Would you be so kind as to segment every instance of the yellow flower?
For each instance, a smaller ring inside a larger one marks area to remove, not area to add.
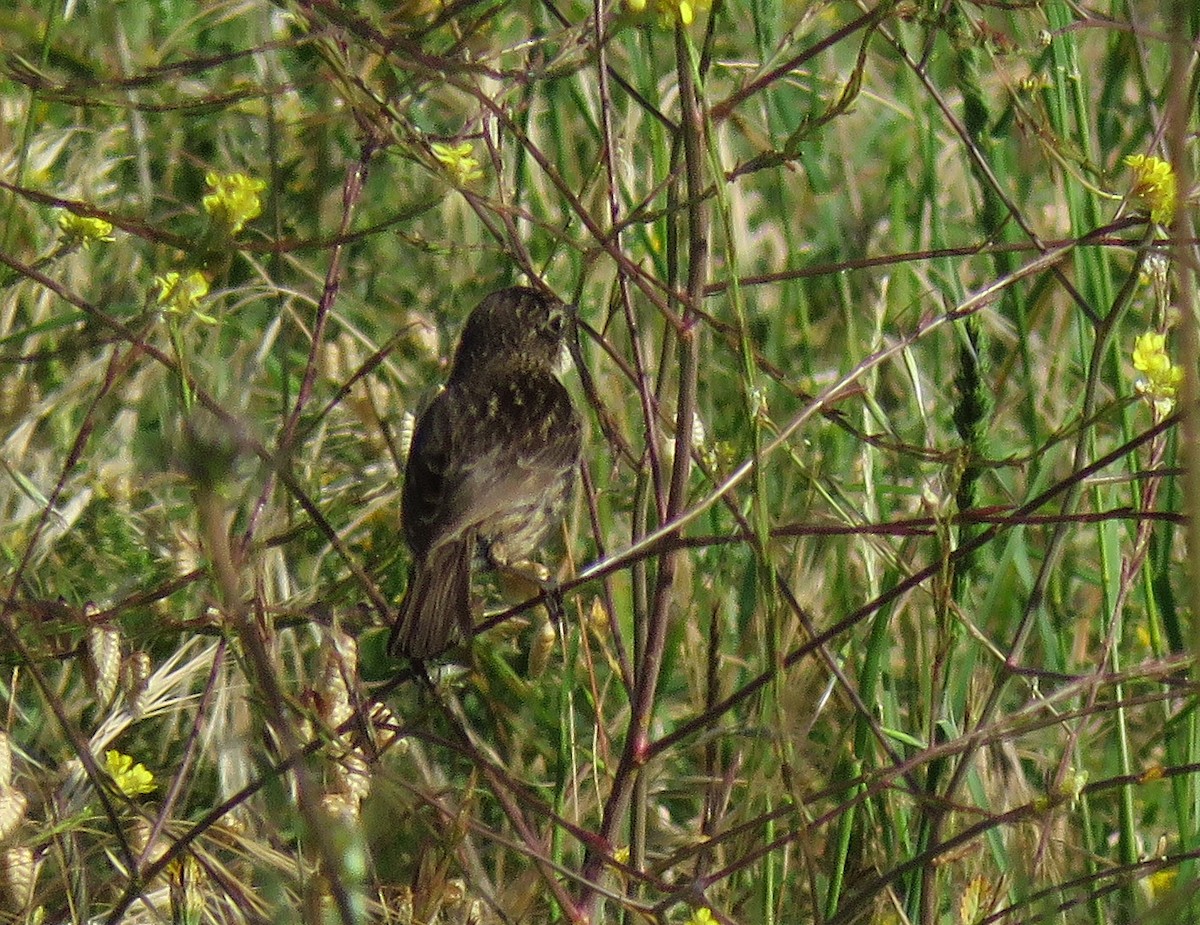
[[[205,176],[206,185],[213,191],[203,197],[202,202],[204,209],[227,228],[230,235],[235,235],[241,231],[246,222],[261,214],[262,206],[259,194],[266,186],[265,182],[240,173],[224,174],[209,172]]]
[[[473,146],[469,141],[454,145],[435,143],[430,146],[434,156],[447,170],[456,185],[463,186],[475,180],[482,178],[483,174],[478,161],[473,154]]]
[[[687,920],[686,925],[716,925],[717,921],[708,907],[700,907],[694,911],[690,918]]]
[[[216,323],[214,319],[198,311],[201,300],[209,293],[209,282],[200,271],[193,271],[185,276],[173,271],[154,278],[154,286],[157,290],[156,301],[166,313],[181,315],[193,315],[198,319],[207,323]]]
[[[1134,178],[1131,194],[1142,202],[1148,208],[1152,222],[1163,225],[1169,225],[1172,221],[1176,210],[1177,196],[1176,175],[1168,162],[1157,157],[1138,154],[1127,156],[1123,163],[1132,170]]]
[[[106,242],[113,242],[113,225],[103,219],[79,216],[65,211],[58,220],[62,243],[66,246],[80,245],[86,249],[93,241]]]
[[[636,16],[650,11],[657,16],[659,24],[665,28],[671,28],[678,22],[685,26],[693,25],[698,13],[708,9],[712,0],[653,0],[653,4],[646,0],[625,0],[625,8]]]
[[[1176,885],[1178,872],[1177,868],[1163,868],[1149,875],[1147,879],[1147,886],[1152,898],[1159,898],[1171,892]]]
[[[140,763],[134,764],[132,757],[113,749],[106,752],[105,761],[106,769],[123,795],[130,797],[153,792],[157,786],[153,775]]]
[[[1154,331],[1148,331],[1136,339],[1132,354],[1133,367],[1142,374],[1135,386],[1153,404],[1157,417],[1165,416],[1172,409],[1179,386],[1183,379],[1183,369],[1172,363],[1165,350],[1165,335]]]

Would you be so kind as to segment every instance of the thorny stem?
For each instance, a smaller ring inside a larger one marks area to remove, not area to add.
[[[660,523],[666,510],[662,465],[659,457],[660,437],[657,402],[643,352],[642,332],[633,304],[628,275],[622,272],[617,275],[619,297],[629,337],[633,363],[630,373],[634,381],[640,402],[645,431],[644,451]],[[622,250],[621,211],[617,192],[621,189],[615,157],[616,145],[612,123],[612,107],[608,80],[607,47],[603,32],[605,21],[602,0],[596,0],[595,7],[596,46],[598,50],[599,91],[602,103],[600,108],[609,213],[613,243]],[[645,613],[646,585],[646,569],[638,563],[631,572],[635,622]],[[643,533],[645,521],[645,475],[640,473],[635,494],[635,515],[632,519],[631,540],[636,541]],[[627,690],[632,694],[633,680],[630,671]]]
[[[674,455],[665,518],[672,522],[687,508],[699,349],[696,307],[702,302],[708,269],[708,211],[702,198],[704,151],[702,143],[703,123],[687,33],[677,24],[675,39],[682,114],[681,122],[688,194],[688,259],[687,300],[683,307],[683,326],[678,335],[678,386]],[[656,692],[666,639],[678,552],[669,549],[660,556],[654,599],[645,636],[645,645],[636,666],[634,695],[625,744],[604,811],[600,834],[604,844],[612,843],[646,758]],[[604,862],[603,855],[594,851],[584,865],[584,880],[596,881]],[[579,905],[591,919],[598,896],[590,886],[584,892]]]

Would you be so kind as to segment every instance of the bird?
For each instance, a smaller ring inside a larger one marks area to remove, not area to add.
[[[522,574],[562,516],[572,496],[584,436],[581,419],[558,373],[566,364],[566,338],[573,308],[547,292],[517,285],[488,294],[470,314],[459,338],[446,384],[416,420],[406,468],[401,503],[402,532],[413,557],[407,587],[396,616],[388,646],[389,655],[423,661],[441,655],[455,640],[457,631],[469,639],[474,629],[470,598],[472,569],[480,567]]]

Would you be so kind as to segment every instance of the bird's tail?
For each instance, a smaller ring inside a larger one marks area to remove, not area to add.
[[[472,540],[468,538],[444,543],[431,550],[424,560],[415,564],[410,572],[409,583],[388,643],[388,651],[391,656],[424,659],[436,657],[451,644],[456,625],[469,635],[473,623],[470,607],[470,575]]]

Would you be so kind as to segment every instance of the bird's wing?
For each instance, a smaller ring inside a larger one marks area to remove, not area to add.
[[[411,547],[418,556],[529,497],[535,497],[577,463],[581,445],[581,426],[567,391],[552,374],[519,371],[498,377],[484,389],[466,389],[452,385],[439,394],[421,418],[415,430],[407,468],[403,499],[404,527]]]

